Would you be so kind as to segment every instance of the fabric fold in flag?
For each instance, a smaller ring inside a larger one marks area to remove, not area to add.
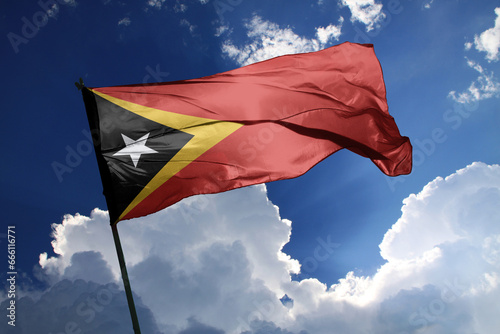
[[[412,148],[408,138],[401,136],[393,117],[389,115],[382,69],[371,45],[345,43],[316,52],[283,56],[203,78],[153,84],[144,84],[82,89],[106,199],[112,223],[153,213],[192,195],[215,193],[255,184],[296,177],[302,175],[319,162],[343,147],[370,159],[385,175],[394,176],[410,173],[412,166]]]

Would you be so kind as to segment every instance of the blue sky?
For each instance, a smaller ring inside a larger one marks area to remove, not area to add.
[[[299,178],[214,195],[193,197],[151,217],[119,223],[143,327],[161,333],[332,333],[331,328],[350,333],[459,333],[494,333],[499,320],[487,315],[495,310],[500,292],[499,170],[500,14],[497,1],[449,0],[331,0],[299,1],[201,0],[183,1],[147,0],[131,2],[109,1],[39,1],[1,3],[2,92],[2,213],[0,246],[6,254],[7,226],[16,226],[17,297],[25,297],[23,306],[18,302],[18,326],[1,325],[11,333],[32,333],[36,322],[31,314],[64,314],[57,321],[44,318],[43,331],[57,333],[73,326],[95,333],[109,333],[110,318],[123,319],[123,328],[114,322],[116,332],[127,333],[128,312],[120,312],[124,303],[99,175],[88,135],[88,126],[82,99],[73,83],[82,77],[86,85],[94,87],[187,79],[213,74],[283,54],[314,51],[344,42],[373,43],[384,72],[389,108],[402,134],[409,137],[414,147],[414,169],[410,176],[387,178],[369,160],[346,151],[336,153]],[[81,304],[94,295],[98,302],[94,316]],[[44,310],[41,302],[51,302],[54,311]],[[2,310],[9,298],[1,292]],[[279,302],[285,294],[294,302]],[[7,271],[6,262],[1,270],[3,280]]]

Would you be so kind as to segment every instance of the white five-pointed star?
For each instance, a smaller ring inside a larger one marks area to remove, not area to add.
[[[115,153],[113,156],[117,155],[118,156],[129,155],[132,160],[134,167],[137,167],[141,154],[149,154],[158,153],[158,152],[150,148],[145,145],[150,133],[146,134],[137,140],[132,139],[121,133],[121,135],[125,143],[126,147]]]

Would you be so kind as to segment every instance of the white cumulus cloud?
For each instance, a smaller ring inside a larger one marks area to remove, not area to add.
[[[174,11],[177,13],[182,12],[182,13],[187,11],[188,8],[187,5],[177,2],[175,6],[174,7]]]
[[[232,41],[228,40],[223,43],[222,52],[241,65],[245,65],[283,55],[290,54],[317,51],[324,47],[327,43],[333,40],[338,40],[340,36],[343,19],[344,18],[340,17],[338,25],[331,24],[326,27],[320,27],[316,28],[316,38],[308,38],[297,35],[290,27],[282,28],[275,23],[263,20],[260,16],[254,16],[245,26],[247,29],[247,35],[250,40],[249,43],[241,47],[234,45]]]
[[[423,7],[425,9],[430,9],[432,4],[435,1],[433,0],[428,0],[424,2]]]
[[[500,293],[500,166],[477,162],[446,177],[438,177],[417,193],[404,199],[401,216],[387,232],[380,245],[381,255],[386,261],[373,276],[362,277],[350,272],[336,284],[327,286],[314,278],[292,281],[291,274],[299,272],[300,264],[281,251],[291,236],[291,222],[281,218],[277,207],[268,200],[265,186],[252,186],[220,194],[191,197],[153,215],[119,223],[119,229],[143,331],[158,334],[185,334],[192,333],[231,334],[432,333],[496,334],[500,324],[498,304]],[[54,224],[53,247],[57,257],[40,256],[41,275],[50,286],[47,290],[35,293],[26,290],[18,301],[18,313],[24,315],[22,333],[57,332],[68,330],[97,333],[131,333],[129,316],[121,283],[107,212],[95,209],[89,217],[81,215],[66,216],[61,224]],[[339,247],[326,238],[320,243],[326,255],[330,247]],[[285,294],[288,301],[285,306],[279,301]],[[2,333],[8,324],[1,322]],[[0,306],[7,307],[5,299]]]
[[[129,17],[125,17],[123,18],[118,21],[118,25],[129,26],[131,23],[131,19]]]
[[[130,317],[125,317],[128,310],[127,302],[124,292],[120,290],[117,284],[113,283],[101,284],[80,279],[72,280],[65,279],[53,285],[39,297],[26,296],[17,300],[16,307],[16,318],[15,327],[8,325],[6,320],[0,323],[0,332],[5,333],[26,334],[41,333],[45,334],[76,333],[111,334],[133,334]],[[156,334],[160,333],[150,310],[144,306],[139,297],[135,296],[136,306],[142,332]],[[7,300],[0,304],[3,309],[7,309]]]
[[[342,16],[339,20],[339,24],[335,25],[331,24],[326,27],[322,27],[316,28],[316,35],[320,43],[324,45],[325,44],[332,40],[336,40],[338,41],[341,34],[341,29],[343,22],[343,18]]]
[[[386,17],[383,11],[383,5],[380,3],[378,3],[374,0],[341,0],[341,6],[347,6],[351,12],[351,22],[361,22],[366,26],[366,30],[370,31],[377,27],[381,21]]]
[[[182,26],[184,26],[188,28],[191,34],[193,34],[197,27],[196,25],[192,24],[187,20],[185,19],[181,19],[180,24]]]
[[[487,305],[500,296],[498,281],[500,270],[500,257],[498,253],[500,228],[500,165],[489,166],[482,163],[475,163],[445,178],[440,177],[426,185],[422,191],[405,199],[401,217],[386,234],[380,246],[381,254],[387,261],[372,277],[358,277],[350,273],[338,283],[328,288],[315,279],[289,283],[290,290],[286,290],[287,295],[295,301],[291,312],[300,324],[299,328],[305,328],[311,333],[328,333],[327,328],[336,328],[341,333],[489,333],[493,334],[500,323],[492,314],[497,311],[489,310]]]
[[[192,197],[148,218],[121,222],[119,229],[132,283],[133,289],[152,311],[161,328],[173,328],[174,333],[186,326],[188,319],[194,316],[200,323],[217,328],[246,330],[254,318],[248,317],[256,313],[261,306],[273,311],[261,320],[286,319],[286,309],[279,300],[283,295],[280,284],[293,272],[299,272],[299,263],[280,251],[283,245],[288,242],[290,231],[290,222],[280,219],[277,208],[268,201],[265,186],[256,186],[216,195]],[[85,280],[94,275],[94,281],[101,283],[111,282],[121,284],[113,242],[110,232],[107,212],[95,209],[90,218],[80,215],[66,216],[63,222],[54,226],[54,251],[61,256],[48,258],[46,254],[41,254],[40,263],[49,281],[77,278],[79,272]],[[90,270],[83,270],[91,259],[100,265],[89,266]],[[101,258],[88,251],[99,252]]]
[[[161,9],[163,6],[166,0],[147,0],[147,5],[151,7],[153,7],[157,9]]]
[[[486,52],[486,58],[490,61],[496,61],[499,59],[500,39],[500,6],[495,9],[496,18],[494,27],[491,28],[483,32],[479,35],[475,35],[474,41],[475,47],[478,51]]]
[[[494,97],[500,97],[500,84],[495,77],[493,72],[490,72],[482,67],[481,65],[474,61],[466,58],[468,66],[478,72],[479,74],[478,78],[472,82],[466,90],[460,93],[453,91],[449,92],[449,97],[455,101],[464,104],[478,101]]]

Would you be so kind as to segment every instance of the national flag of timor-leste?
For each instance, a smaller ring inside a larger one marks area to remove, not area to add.
[[[153,84],[144,84],[82,89],[106,199],[112,223],[153,213],[191,195],[215,193],[250,185],[300,176],[329,155],[344,148],[371,159],[380,170],[391,177],[410,173],[412,165],[412,148],[408,138],[401,136],[394,120],[388,111],[382,69],[371,45],[346,43],[315,52],[282,56],[203,78]]]

